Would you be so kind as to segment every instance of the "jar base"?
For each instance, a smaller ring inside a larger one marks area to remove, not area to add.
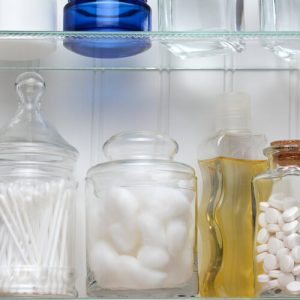
[[[93,276],[92,272],[88,272],[87,285],[87,292],[88,296],[93,297],[104,298],[108,299],[127,298],[133,299],[158,298],[192,298],[197,297],[198,287],[198,276],[195,270],[191,279],[186,285],[174,288],[166,288],[147,290],[116,290],[104,289],[99,286]]]
[[[75,40],[70,38],[64,39],[64,46],[69,50],[73,52],[87,57],[98,58],[110,59],[117,58],[123,58],[133,56],[144,52],[151,48],[151,43],[150,39],[144,39],[122,38],[101,38],[97,39],[87,38],[82,38],[79,40]]]

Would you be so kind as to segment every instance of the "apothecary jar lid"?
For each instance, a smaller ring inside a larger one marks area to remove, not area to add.
[[[45,91],[45,83],[43,78],[37,73],[29,72],[20,75],[15,82],[16,90],[20,98],[17,110],[14,117],[0,131],[0,165],[10,162],[24,164],[45,164],[63,168],[72,169],[75,162],[78,156],[78,151],[68,143],[64,139],[44,118],[41,113],[41,99]]]
[[[160,171],[171,171],[183,173],[194,176],[195,172],[193,168],[185,164],[172,161],[174,157],[177,153],[179,148],[177,142],[165,135],[156,132],[146,131],[131,131],[129,132],[123,132],[112,137],[103,145],[103,150],[107,158],[111,160],[110,162],[99,164],[88,171],[88,176],[92,176],[100,172],[108,172],[120,167],[133,166],[140,166],[149,167],[154,166],[158,167]]]

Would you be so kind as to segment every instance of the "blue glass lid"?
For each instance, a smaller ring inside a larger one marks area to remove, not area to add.
[[[68,3],[72,3],[77,4],[91,2],[105,2],[103,1],[110,2],[108,1],[115,2],[136,2],[136,3],[140,2],[147,3],[147,0],[121,0],[123,1],[117,0],[108,0],[110,1],[106,0],[68,0]]]

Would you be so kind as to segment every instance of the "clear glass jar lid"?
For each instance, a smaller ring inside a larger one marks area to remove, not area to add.
[[[130,132],[123,132],[112,137],[103,145],[103,150],[107,158],[111,159],[111,162],[100,164],[89,170],[89,175],[94,173],[110,171],[121,166],[128,166],[132,167],[133,165],[140,166],[159,166],[160,170],[181,172],[192,175],[196,174],[193,168],[185,164],[172,161],[174,157],[178,152],[179,148],[177,142],[165,135],[149,131],[132,131]]]
[[[30,161],[34,162],[59,163],[63,162],[72,164],[77,159],[78,151],[68,143],[64,139],[44,118],[41,113],[41,99],[45,91],[46,86],[43,78],[37,73],[29,72],[20,75],[17,79],[15,85],[19,98],[18,108],[14,116],[7,125],[0,130],[0,159],[3,161],[8,160],[24,162]]]

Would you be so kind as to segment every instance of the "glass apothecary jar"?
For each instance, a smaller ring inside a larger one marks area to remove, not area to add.
[[[151,31],[152,26],[151,9],[146,0],[69,0],[64,9],[64,31],[107,32],[128,32]],[[74,52],[85,56],[99,58],[118,58],[132,56],[144,52],[152,46],[149,38],[136,39],[127,37],[121,38],[89,38],[82,37],[79,39],[65,39],[64,42],[65,47]]]
[[[177,0],[159,0],[159,31],[173,31],[178,32],[182,31],[189,32],[216,32],[221,34],[223,32],[236,32],[243,29],[244,11],[244,0],[191,0],[187,1]],[[232,51],[236,51],[241,52],[244,48],[243,42],[239,39],[223,40],[213,41],[196,41],[174,42],[166,41],[165,44],[172,53],[183,58],[198,56],[207,56],[230,53]]]
[[[299,17],[300,11],[300,0],[260,0],[260,15],[261,31],[284,31],[288,32],[293,31],[300,31],[300,21]],[[285,59],[290,60],[294,59],[299,58],[300,50],[300,46],[297,39],[280,39],[279,37],[275,39],[262,39],[262,42],[265,47],[273,52],[278,56]]]
[[[0,31],[57,31],[57,0],[43,0],[45,1],[37,0],[0,0]],[[33,40],[26,39],[18,40],[9,38],[5,39],[2,38],[0,42],[0,60],[14,60],[18,61],[23,60],[35,60],[47,56],[56,49],[56,43],[48,39],[31,39]]]
[[[15,85],[20,98],[19,106],[14,117],[0,132],[0,292],[0,296],[76,296],[74,261],[74,215],[75,211],[74,192],[77,186],[73,176],[73,170],[78,154],[75,148],[71,146],[59,135],[55,129],[44,120],[41,114],[41,98],[45,89],[44,79],[36,73],[26,73],[19,76]]]
[[[177,143],[166,136],[149,132],[129,132],[113,136],[104,146],[104,152],[111,161],[96,166],[90,169],[87,176],[86,185],[87,217],[87,248],[88,270],[87,287],[89,295],[94,296],[107,297],[154,296],[169,297],[182,295],[193,296],[197,294],[197,268],[195,264],[195,225],[196,181],[194,169],[184,164],[171,161],[178,150]]]
[[[255,200],[253,203],[254,212],[256,216],[256,240],[255,271],[256,289],[257,295],[268,296],[300,296],[300,184],[300,140],[291,140],[274,142],[264,151],[269,160],[269,170],[265,173],[258,175],[253,181],[253,187]]]

